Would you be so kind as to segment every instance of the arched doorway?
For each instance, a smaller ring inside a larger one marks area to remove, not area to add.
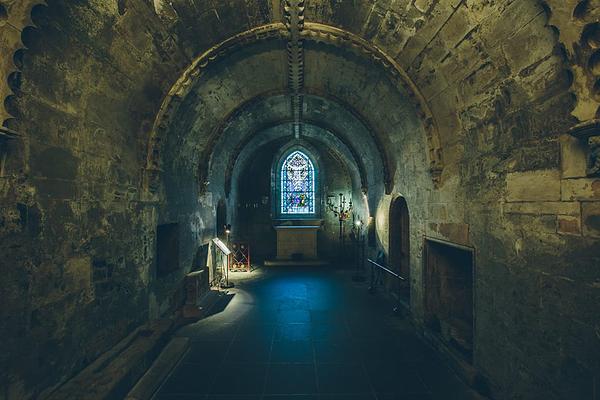
[[[410,223],[408,206],[404,197],[399,196],[393,200],[390,208],[389,221],[389,265],[400,275],[407,280],[401,281],[399,289],[399,295],[406,300],[410,299]]]

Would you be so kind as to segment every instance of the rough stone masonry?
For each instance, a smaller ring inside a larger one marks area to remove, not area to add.
[[[144,323],[169,316],[184,303],[184,275],[193,268],[197,250],[217,233],[217,204],[224,204],[228,215],[237,219],[240,204],[258,204],[269,191],[246,197],[240,181],[254,159],[268,148],[276,150],[293,125],[302,122],[304,143],[322,150],[328,165],[344,165],[343,189],[363,200],[361,213],[373,217],[375,246],[390,254],[390,203],[404,197],[410,212],[410,314],[419,330],[429,330],[427,296],[431,289],[425,276],[427,239],[441,240],[473,250],[473,353],[470,365],[486,382],[485,395],[500,399],[598,399],[600,395],[600,178],[597,169],[600,95],[600,8],[594,0],[311,0],[288,2],[302,8],[298,41],[302,47],[302,83],[291,93],[286,2],[278,0],[113,0],[84,2],[63,0],[0,0],[0,339],[0,400],[44,398]],[[157,272],[157,225],[178,224],[178,264],[167,274]],[[291,95],[302,96],[302,109],[292,109]],[[335,221],[329,221],[328,237],[335,238]]]

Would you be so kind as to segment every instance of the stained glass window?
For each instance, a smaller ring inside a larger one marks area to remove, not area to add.
[[[285,160],[280,170],[281,180],[281,214],[315,214],[315,172],[313,164],[308,156],[300,151],[293,151]]]

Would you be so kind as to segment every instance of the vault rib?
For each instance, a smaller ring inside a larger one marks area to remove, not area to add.
[[[302,93],[304,86],[304,55],[303,40],[301,36],[304,26],[304,7],[305,0],[286,0],[284,8],[284,21],[289,34],[287,43],[288,65],[288,84],[291,100],[291,107],[293,123],[292,126],[294,138],[298,139],[302,132],[302,115],[304,99]]]

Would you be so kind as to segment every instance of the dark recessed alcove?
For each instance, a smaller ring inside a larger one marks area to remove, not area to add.
[[[428,328],[432,331],[450,348],[456,351],[469,361],[472,361],[473,353],[474,321],[474,290],[473,286],[474,264],[474,254],[472,249],[452,244],[426,239],[425,244],[425,285],[426,289],[425,304],[425,318]]]
[[[390,208],[389,227],[389,264],[392,268],[396,272],[406,280],[399,281],[398,294],[402,299],[410,303],[410,223],[408,205],[404,197],[398,197],[392,203]]]
[[[157,226],[157,276],[159,277],[164,276],[178,269],[179,267],[179,224],[175,223],[171,223]]]

